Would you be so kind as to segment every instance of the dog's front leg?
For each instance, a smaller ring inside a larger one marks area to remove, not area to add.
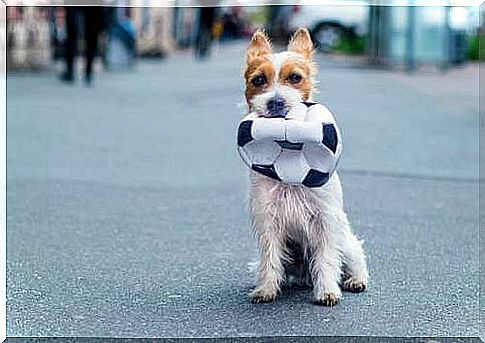
[[[256,287],[249,295],[253,302],[270,302],[274,300],[278,294],[284,278],[284,267],[283,263],[284,253],[284,243],[285,239],[282,231],[273,225],[263,225],[258,229],[259,237],[260,260],[259,263],[257,283]]]
[[[335,236],[335,232],[329,226],[333,223],[326,223],[324,219],[313,221],[309,230],[310,236],[309,242],[312,253],[310,268],[314,287],[314,299],[315,303],[326,306],[334,306],[340,301],[342,294],[339,284],[342,272],[342,263],[341,254],[338,245],[338,237]]]
[[[344,272],[345,276],[341,287],[346,291],[353,292],[361,292],[366,289],[368,282],[368,273],[365,255],[362,246],[362,242],[358,240],[354,234],[349,229],[346,233],[345,244],[343,253],[344,267]]]

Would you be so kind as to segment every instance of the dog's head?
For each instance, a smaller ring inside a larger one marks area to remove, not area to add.
[[[284,117],[295,104],[309,100],[314,87],[313,75],[317,71],[312,61],[313,53],[313,44],[307,29],[301,28],[294,34],[289,43],[287,51],[273,54],[271,45],[264,32],[258,31],[254,34],[247,52],[246,68],[244,75],[246,83],[245,95],[250,111],[256,113],[262,117]]]

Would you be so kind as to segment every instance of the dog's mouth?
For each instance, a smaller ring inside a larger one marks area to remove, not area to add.
[[[285,112],[275,114],[267,112],[261,114],[257,117],[264,118],[285,118],[287,115],[289,111],[290,110],[283,111]]]
[[[259,111],[258,113],[258,117],[265,118],[286,118],[291,109],[291,106],[285,106],[285,107],[278,111],[269,111],[271,110]]]

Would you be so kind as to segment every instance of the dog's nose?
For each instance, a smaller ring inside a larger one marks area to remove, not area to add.
[[[271,117],[285,117],[286,113],[284,113],[285,107],[285,100],[280,97],[276,97],[269,100],[266,105],[267,105],[267,110]]]

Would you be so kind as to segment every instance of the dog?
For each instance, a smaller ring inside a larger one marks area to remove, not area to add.
[[[258,238],[260,255],[257,271],[256,287],[248,294],[254,303],[274,301],[284,286],[313,286],[314,303],[326,306],[334,306],[342,299],[342,290],[352,292],[362,292],[368,287],[368,274],[366,260],[361,241],[353,234],[343,206],[343,196],[339,176],[335,172],[325,185],[319,188],[307,188],[303,186],[284,184],[252,171],[250,175],[249,208],[251,225]],[[284,117],[295,104],[310,100],[315,89],[315,76],[317,69],[313,59],[314,48],[308,29],[299,28],[290,40],[287,51],[273,54],[271,43],[264,32],[260,30],[255,33],[247,50],[244,74],[245,84],[245,95],[249,112],[256,113],[258,117]]]

